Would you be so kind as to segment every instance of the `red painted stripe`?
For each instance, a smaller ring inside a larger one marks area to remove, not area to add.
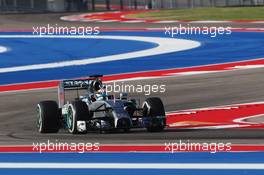
[[[0,86],[0,92],[5,92],[24,90],[29,90],[45,88],[57,87],[59,82],[59,81],[56,80],[56,81],[37,82],[29,83],[18,84],[6,85]]]
[[[261,122],[248,122],[238,120],[244,118],[249,117],[253,118],[255,116],[257,117],[263,115],[264,117],[264,103],[248,104],[232,105],[220,107],[214,107],[206,109],[196,110],[190,110],[180,111],[176,113],[167,115],[167,121],[168,125],[171,125],[170,128],[197,128],[204,127],[206,128],[211,126],[226,127],[234,125],[238,128],[264,128],[264,123],[260,121]]]
[[[148,23],[164,21],[162,20],[147,19],[139,18],[128,18],[127,15],[144,13],[145,12],[149,12],[152,10],[139,10],[133,11],[133,10],[131,11],[122,11],[117,13],[115,12],[94,13],[92,13],[85,15],[79,15],[67,16],[65,17],[66,21],[68,19],[80,20],[85,19],[89,19],[106,20],[104,21],[111,20],[116,20],[122,22],[132,21],[136,20],[140,20]],[[235,23],[249,23],[260,22],[264,22],[264,20],[229,20],[226,22]],[[174,21],[186,23],[193,22],[199,22],[199,20],[171,20]],[[154,11],[153,9],[152,12]],[[159,10],[154,10],[157,11]]]
[[[162,152],[166,152],[170,153],[171,151],[164,145],[113,145],[103,145],[96,151],[84,151],[86,152]],[[226,151],[220,150],[216,151],[219,152],[239,152],[244,151],[242,152],[257,151],[264,151],[264,145],[253,145],[255,144],[245,145],[242,144],[238,145],[231,145],[231,150]],[[18,152],[30,153],[37,152],[35,153],[41,152],[32,146],[0,146],[0,153],[7,153],[7,152],[11,153]],[[84,150],[81,149],[77,150],[67,149],[65,147],[60,149],[55,150],[51,150],[51,146],[49,150],[42,150],[42,154],[44,152],[79,152]],[[187,151],[189,150],[179,151],[181,150],[173,152],[209,152],[211,151],[195,150]]]
[[[103,81],[108,81],[124,79],[132,78],[147,77],[149,77],[170,76],[171,74],[188,72],[199,71],[219,71],[234,70],[234,67],[237,66],[259,65],[264,65],[264,57],[263,59],[259,59],[255,60],[238,62],[211,65],[194,67],[184,68],[169,69],[165,70],[151,71],[142,72],[130,73],[111,75],[103,77]],[[53,81],[35,82],[29,83],[13,84],[0,86],[0,92],[14,91],[23,90],[27,90],[43,88],[47,88],[56,87],[58,84],[58,79]]]

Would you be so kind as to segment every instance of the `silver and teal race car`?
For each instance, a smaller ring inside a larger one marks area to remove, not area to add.
[[[96,75],[87,79],[69,80],[64,80],[59,83],[58,92],[58,103],[55,101],[41,101],[37,106],[37,125],[39,133],[57,133],[59,130],[64,128],[73,134],[81,133],[85,133],[88,131],[97,130],[101,132],[112,131],[122,131],[127,132],[132,128],[145,128],[151,132],[156,132],[163,131],[166,125],[166,119],[164,106],[160,98],[154,97],[147,98],[143,103],[141,108],[139,102],[135,99],[128,99],[127,93],[121,93],[118,97],[106,94],[105,87],[102,83],[101,78],[103,76]],[[76,91],[74,100],[68,102],[65,98],[65,91]],[[79,95],[80,91],[84,91],[84,95]]]

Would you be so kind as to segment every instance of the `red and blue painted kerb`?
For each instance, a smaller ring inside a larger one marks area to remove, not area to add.
[[[262,63],[264,56],[263,48],[264,42],[264,32],[234,32],[230,35],[225,35],[214,38],[202,35],[189,35],[179,36],[176,38],[198,41],[201,45],[196,48],[188,50],[165,54],[148,56],[149,57],[138,57],[133,59],[110,61],[86,65],[71,66],[47,69],[42,69],[25,71],[3,72],[0,73],[0,85],[23,83],[40,81],[55,80],[69,78],[74,78],[86,76],[90,74],[102,74],[107,75],[128,73],[131,72],[154,71],[169,69],[181,69],[190,67],[205,66],[215,64],[221,64],[233,62],[240,62],[260,59],[256,64]],[[1,33],[0,38],[0,45],[9,48],[7,52],[0,53],[0,71],[4,68],[30,65],[50,63],[65,61],[87,59],[91,58],[145,50],[157,47],[157,43],[149,42],[123,40],[99,39],[78,39],[56,38],[1,38],[1,35],[6,35],[7,33]],[[124,32],[103,32],[99,35],[133,36],[156,37],[166,37],[163,31],[144,31]],[[16,35],[19,33],[8,33],[10,35]]]

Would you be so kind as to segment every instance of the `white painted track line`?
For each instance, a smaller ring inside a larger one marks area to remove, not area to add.
[[[25,169],[203,169],[210,170],[208,169],[230,170],[264,170],[264,163],[0,163],[0,168]]]
[[[39,64],[22,66],[12,67],[0,68],[0,73],[13,72],[22,71],[35,70],[53,68],[72,66],[89,65],[87,64],[99,63],[103,62],[121,60],[130,59],[142,57],[151,56],[169,53],[187,50],[201,46],[200,42],[196,41],[181,39],[170,38],[152,37],[148,37],[126,36],[86,36],[74,36],[66,35],[62,36],[50,35],[41,36],[33,35],[0,35],[0,38],[24,38],[22,39],[31,38],[36,38],[34,39],[43,38],[52,38],[84,39],[99,39],[122,40],[139,41],[143,42],[154,43],[158,46],[148,49],[142,50],[124,53],[106,56],[99,57],[87,58],[76,60],[56,62],[43,64]]]
[[[3,46],[0,46],[0,53],[3,53],[8,51],[8,48]]]
[[[128,20],[126,21],[121,21],[119,22],[128,23],[142,23],[147,21],[143,20]]]

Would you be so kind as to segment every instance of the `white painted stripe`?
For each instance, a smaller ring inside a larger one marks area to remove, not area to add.
[[[70,21],[79,21],[79,19],[71,18],[67,18],[69,19],[63,19],[61,20]]]
[[[193,75],[204,74],[213,73],[217,73],[221,71],[190,71],[188,72],[183,72],[173,73],[165,74],[169,76],[180,75]]]
[[[168,23],[178,23],[179,21],[174,20],[176,21],[170,20],[172,21],[156,21],[151,23],[159,23],[157,24],[161,23],[159,24]]]
[[[6,47],[0,46],[0,53],[3,53],[8,51],[8,48]]]
[[[240,118],[233,120],[233,122],[241,123],[246,124],[252,124],[250,125],[255,124],[261,124],[264,122],[248,122],[244,120],[246,120],[254,118],[264,117],[264,114],[260,114],[252,116],[251,116]]]
[[[76,18],[76,16],[72,15],[74,16],[65,16],[59,18],[62,20],[67,20],[72,18]]]
[[[232,23],[232,21],[215,21],[212,20],[208,21],[191,21],[188,23]]]
[[[145,28],[146,30],[155,31],[160,31],[165,29],[163,28]]]
[[[261,24],[264,23],[264,21],[254,21],[252,22],[251,23]]]
[[[5,168],[28,169],[199,169],[210,170],[208,169],[230,170],[264,170],[264,163],[0,163],[0,168]]]
[[[222,110],[226,110],[237,109],[240,107],[238,106],[228,106],[224,107],[213,107],[203,108],[193,109],[181,111],[176,111],[166,112],[170,115],[181,114],[192,114],[196,113],[200,111],[206,111],[204,110],[209,111]]]
[[[107,12],[97,12],[95,13],[90,14],[92,15],[98,15],[107,14]]]
[[[190,109],[175,111],[170,111],[165,113],[169,115],[180,114],[186,114],[190,113],[191,115],[191,113],[205,110],[209,110],[224,109],[234,109],[238,108],[242,106],[251,105],[260,105],[264,104],[264,101],[258,101],[260,102],[244,103],[234,104],[219,106],[210,107],[202,108]]]
[[[247,65],[243,66],[236,66],[229,68],[227,68],[222,70],[212,71],[214,70],[208,71],[192,71],[180,72],[172,73],[164,74],[164,76],[177,76],[184,75],[182,76],[195,75],[204,74],[217,73],[229,71],[240,69],[249,69],[264,68],[264,65]]]
[[[246,125],[234,124],[230,125],[232,124],[228,125],[224,125],[210,126],[205,126],[191,127],[185,129],[221,129],[236,128],[247,127],[251,125]]]
[[[260,68],[264,68],[264,65],[246,65],[242,66],[238,66],[232,67],[235,69],[251,69]]]
[[[196,111],[189,111],[191,112],[185,111],[187,112],[167,112],[165,113],[169,116],[173,115],[171,116],[176,115],[182,114],[187,115],[195,114],[198,112]]]
[[[147,21],[143,20],[128,20],[126,21],[121,21],[119,22],[130,23],[142,23]]]
[[[244,30],[256,32],[254,31],[263,31],[264,29],[264,28],[244,28]],[[243,30],[243,29],[242,28],[242,30]]]
[[[238,106],[228,106],[224,107],[217,107],[213,109],[208,109],[209,111],[212,110],[226,110],[237,109],[240,107]]]
[[[84,14],[82,15],[78,15],[66,16],[60,17],[61,20],[68,21],[85,21],[90,19],[86,17],[91,15],[87,14]]]
[[[176,122],[178,123],[169,124],[169,127],[183,127],[192,126],[192,124],[184,123],[180,123]],[[187,129],[189,128],[185,128],[183,129]],[[191,129],[192,129],[192,128],[191,127]]]
[[[78,15],[79,17],[83,17],[92,16],[94,14],[90,13],[86,13],[84,14]]]
[[[100,39],[123,40],[140,41],[154,43],[158,44],[158,46],[153,48],[147,49],[145,50],[132,52],[119,54],[100,57],[89,58],[69,61],[55,62],[53,63],[39,64],[23,66],[14,67],[0,68],[0,73],[33,70],[44,69],[71,66],[76,66],[85,65],[110,61],[122,60],[136,58],[163,54],[175,52],[186,50],[198,47],[200,46],[200,42],[190,40],[170,38],[150,37],[125,36],[68,36],[70,35],[64,36],[45,36],[21,35],[0,35],[0,38],[37,38],[35,39],[42,38],[66,38],[70,39],[72,38],[79,39],[77,38],[96,39]]]
[[[132,81],[139,80],[148,80],[152,79],[165,78],[161,76],[154,76],[152,77],[142,77],[128,78],[121,79],[115,80],[107,81],[104,83],[117,82]]]
[[[60,17],[60,20],[68,20],[68,17]]]
[[[96,22],[101,22],[105,23],[110,22],[118,22],[120,20],[100,20],[102,21],[98,21]]]
[[[85,19],[80,19],[77,21],[86,22],[97,22],[102,20],[100,19],[90,19],[86,18],[88,19],[83,18]]]

